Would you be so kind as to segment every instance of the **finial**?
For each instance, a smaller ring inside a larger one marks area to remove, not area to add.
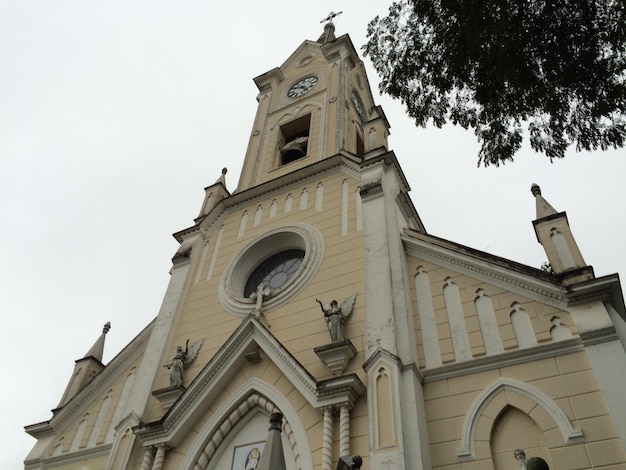
[[[324,19],[319,22],[322,23],[327,22],[332,23],[333,19],[343,13],[341,12],[343,11],[337,12],[335,12],[331,11],[328,16]]]
[[[535,183],[533,183],[531,187],[531,193],[536,197],[540,195],[541,195],[541,190],[540,186]]]
[[[103,330],[103,334],[107,334],[111,328],[111,324],[112,323],[108,322],[104,325]]]
[[[557,212],[545,199],[542,195],[540,186],[535,183],[531,187],[531,191],[536,200],[536,219],[540,219],[544,217],[556,214]]]
[[[322,23],[326,22],[324,26],[324,30],[322,34],[318,39],[317,42],[323,45],[327,44],[335,40],[336,38],[334,33],[335,29],[332,19],[336,17],[343,12],[333,12],[331,11],[328,16],[324,19],[319,22]]]
[[[221,175],[218,178],[215,183],[216,184],[220,183],[226,186],[226,183],[225,176],[228,170],[225,166],[221,171]]]

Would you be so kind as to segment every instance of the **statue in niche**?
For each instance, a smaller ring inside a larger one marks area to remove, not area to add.
[[[514,452],[514,456],[516,460],[516,463],[515,470],[526,470],[526,457],[525,453],[523,449],[516,449]]]
[[[183,374],[185,367],[189,365],[194,361],[198,354],[204,340],[204,338],[193,343],[189,348],[189,340],[186,341],[185,349],[183,350],[182,346],[177,346],[176,354],[171,363],[164,365],[170,370],[170,386],[175,387],[181,387],[183,382]]]
[[[356,297],[356,294],[355,294],[342,301],[340,305],[337,300],[333,300],[328,304],[324,303],[318,299],[316,299],[324,313],[324,317],[333,343],[343,341],[345,340],[344,329],[345,323],[351,314],[352,313]]]

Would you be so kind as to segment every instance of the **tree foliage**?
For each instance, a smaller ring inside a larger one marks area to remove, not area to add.
[[[375,18],[368,26],[368,42],[363,48],[381,77],[380,91],[402,101],[417,125],[424,126],[431,121],[439,127],[448,122],[473,129],[481,145],[478,164],[498,165],[512,159],[521,146],[526,128],[532,148],[552,159],[563,157],[568,146],[574,144],[578,151],[624,147],[626,139],[626,17],[624,0],[398,0],[391,5],[388,16]]]

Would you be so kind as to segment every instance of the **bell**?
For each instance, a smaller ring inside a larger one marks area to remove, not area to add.
[[[306,155],[307,144],[306,140],[302,139],[296,139],[284,145],[281,156],[282,162],[284,164],[290,163],[303,157]]]

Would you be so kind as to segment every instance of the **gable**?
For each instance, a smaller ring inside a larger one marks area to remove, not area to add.
[[[105,455],[110,451],[114,439],[116,426],[124,417],[124,411],[153,326],[152,322],[97,375],[61,408],[53,410],[53,416],[49,421],[27,427],[26,431],[41,440],[25,461],[26,465],[45,460],[76,459]]]
[[[263,409],[268,414],[276,408],[282,412],[296,435],[299,448],[308,454],[308,441],[305,430],[320,424],[322,420],[322,409],[346,403],[354,404],[355,400],[364,393],[365,388],[359,377],[354,374],[318,382],[266,328],[258,319],[250,314],[203,368],[182,395],[160,420],[138,426],[133,431],[143,439],[145,445],[164,442],[171,447],[181,447],[181,453],[199,455],[219,429],[234,428],[240,419],[249,419],[248,412],[252,409]],[[200,440],[195,439],[198,430],[202,430]],[[309,412],[303,416],[303,408],[308,408]]]
[[[507,261],[507,265],[468,249],[464,252],[454,246],[445,246],[433,237],[434,243],[428,243],[427,235],[404,240],[407,253],[407,270],[411,277],[409,285],[416,318],[415,323],[421,368],[428,369],[498,356],[539,346],[554,349],[549,345],[574,346],[572,340],[578,337],[579,333],[569,311],[565,291],[555,283],[548,281],[546,273],[527,267],[518,267]]]

